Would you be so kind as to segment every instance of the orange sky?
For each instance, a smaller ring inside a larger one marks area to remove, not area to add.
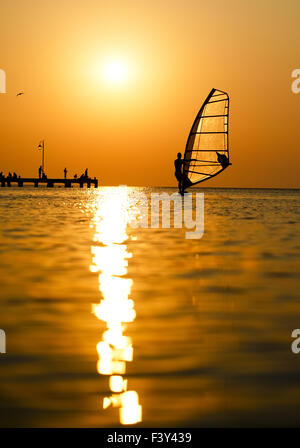
[[[300,4],[298,0],[227,0],[156,0],[151,2],[147,0],[0,0],[0,40],[1,48],[0,69],[5,70],[7,78],[7,94],[0,94],[0,171],[15,171],[27,176],[36,176],[41,154],[36,148],[41,138],[46,140],[46,171],[49,176],[62,176],[65,165],[71,174],[80,174],[88,166],[90,175],[96,175],[104,185],[150,185],[175,186],[173,161],[178,151],[184,151],[186,140],[195,115],[212,87],[228,91],[231,100],[230,121],[230,148],[232,167],[203,185],[234,187],[299,187],[300,139],[300,95],[291,92],[292,70],[300,66],[299,54],[300,32],[299,26]],[[112,84],[102,77],[103,66],[110,60],[122,60],[128,73],[123,82]],[[22,89],[26,95],[16,98],[16,93]]]

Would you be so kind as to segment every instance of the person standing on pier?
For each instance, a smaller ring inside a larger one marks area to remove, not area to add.
[[[39,179],[41,179],[42,175],[42,167],[40,166],[38,171],[39,173]]]
[[[66,180],[67,176],[67,168],[64,168],[64,177]]]
[[[88,178],[88,169],[87,167],[84,174],[85,178]]]

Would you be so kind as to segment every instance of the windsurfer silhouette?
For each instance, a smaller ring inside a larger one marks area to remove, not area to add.
[[[184,194],[184,190],[185,184],[189,185],[190,182],[186,175],[183,172],[182,168],[185,162],[190,161],[196,161],[196,159],[192,159],[186,160],[187,159],[182,159],[182,155],[179,151],[179,153],[177,153],[177,160],[176,158],[174,162],[175,168],[175,176],[178,182],[178,186],[179,192],[182,196]]]

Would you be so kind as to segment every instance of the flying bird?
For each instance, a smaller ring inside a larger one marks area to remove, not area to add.
[[[25,93],[23,92],[19,92],[19,94],[18,92],[16,96],[18,96],[16,97],[23,95]]]

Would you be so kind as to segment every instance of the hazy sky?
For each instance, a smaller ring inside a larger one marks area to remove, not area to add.
[[[220,175],[204,184],[208,186],[259,187],[299,187],[300,137],[300,94],[293,94],[291,88],[293,69],[300,68],[299,50],[300,38],[300,0],[152,0],[0,0],[0,69],[5,70],[7,78],[7,94],[0,94],[0,171],[16,171],[27,176],[36,175],[40,162],[39,141],[44,138],[46,142],[46,171],[49,176],[62,177],[65,165],[71,174],[80,174],[86,167],[106,185],[176,185],[173,162],[177,152],[184,150],[190,127],[203,101],[213,86],[230,94],[230,152],[233,165]],[[118,72],[107,76],[106,70],[111,62]],[[24,91],[25,95],[16,98],[17,91]]]

